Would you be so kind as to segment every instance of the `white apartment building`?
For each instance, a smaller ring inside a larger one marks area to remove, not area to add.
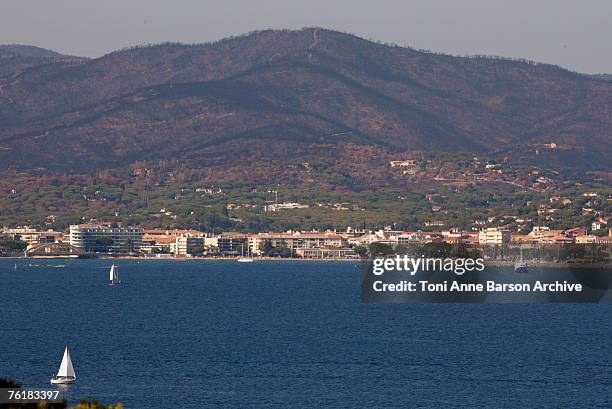
[[[285,233],[261,233],[257,235],[249,237],[248,242],[250,249],[253,254],[260,254],[260,249],[264,242],[268,241],[272,246],[276,247],[283,246],[292,250],[299,249],[311,249],[327,247],[331,247],[335,248],[346,247],[348,243],[347,239],[340,235],[334,233],[294,232],[289,232]]]
[[[143,233],[143,229],[139,227],[119,227],[110,223],[86,223],[88,224],[74,225],[70,225],[70,244],[75,247],[84,252],[124,253],[132,253],[139,252],[142,244]]]
[[[174,245],[172,249],[174,254],[177,256],[186,256],[190,255],[190,249],[194,248],[198,248],[203,251],[204,249],[204,237],[177,237]]]
[[[487,228],[480,231],[478,237],[478,241],[480,245],[501,245],[510,243],[511,236],[510,231],[497,228]]]

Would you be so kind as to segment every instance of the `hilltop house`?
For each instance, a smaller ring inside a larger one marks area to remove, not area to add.
[[[393,168],[398,167],[412,167],[417,165],[417,161],[414,159],[410,159],[406,160],[394,160],[389,162],[391,167]]]
[[[591,226],[593,231],[596,230],[604,229],[608,226],[610,219],[610,217],[598,217],[593,223],[592,221],[592,226]]]

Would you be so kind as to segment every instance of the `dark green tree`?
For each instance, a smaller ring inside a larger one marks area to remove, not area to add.
[[[7,251],[22,251],[26,249],[27,245],[27,243],[22,241],[14,240],[0,240],[0,247],[1,249],[5,249]]]
[[[368,253],[368,248],[364,246],[355,246],[353,250],[354,250],[356,254],[360,256],[362,258],[366,258]]]
[[[393,249],[390,245],[383,243],[378,242],[374,242],[369,245],[369,251],[370,255],[372,258],[379,257],[383,257],[394,253]]]
[[[431,258],[446,258],[450,256],[452,248],[451,244],[444,242],[432,242],[426,243],[423,247],[423,256]]]
[[[271,243],[270,240],[264,240],[262,244],[260,245],[260,249],[264,256],[270,256],[274,248]]]

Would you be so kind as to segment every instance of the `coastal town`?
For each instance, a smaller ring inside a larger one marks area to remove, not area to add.
[[[314,259],[352,259],[364,257],[373,244],[381,245],[393,250],[416,245],[440,244],[450,246],[461,244],[474,248],[495,249],[493,257],[504,256],[502,249],[514,248],[529,249],[554,246],[577,245],[596,245],[607,249],[612,247],[612,218],[601,217],[592,223],[592,230],[579,227],[560,230],[555,230],[545,226],[536,226],[528,234],[520,234],[498,227],[486,227],[479,231],[466,231],[456,228],[434,231],[398,231],[388,228],[375,231],[348,227],[344,230],[267,232],[251,233],[227,232],[216,234],[194,230],[170,229],[145,229],[139,226],[130,226],[118,223],[91,221],[83,224],[71,225],[67,231],[40,231],[26,226],[0,229],[0,242],[3,256],[36,257],[138,257],[161,258],[224,257],[268,257]],[[602,229],[608,229],[605,236],[591,234]]]

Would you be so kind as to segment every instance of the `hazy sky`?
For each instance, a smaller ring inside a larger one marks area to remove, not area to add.
[[[582,72],[597,73],[612,73],[612,0],[373,0],[369,1],[353,0],[115,0],[0,0],[0,43],[15,43],[35,45],[70,54],[96,57],[125,46],[166,41],[205,42],[258,29],[273,28],[299,28],[307,26],[318,26],[350,32],[367,38],[455,54],[489,54],[524,58],[556,64]]]

